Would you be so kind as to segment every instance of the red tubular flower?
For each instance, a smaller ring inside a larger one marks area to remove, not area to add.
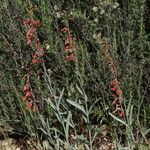
[[[65,33],[69,31],[70,30],[66,27],[65,27],[61,29],[61,32]]]
[[[27,85],[24,85],[23,90],[24,93],[27,89]]]
[[[35,53],[33,56],[34,60],[35,59],[37,58],[37,54]]]
[[[22,100],[24,101],[30,97],[32,96],[32,91],[26,91],[25,95]]]
[[[65,46],[65,50],[64,51],[66,52],[71,50],[73,48],[69,45],[67,46]]]
[[[119,83],[117,79],[113,79],[115,80],[112,80],[110,84],[113,85],[118,85]]]
[[[111,91],[117,91],[117,89],[113,87],[112,86]]]
[[[27,91],[25,96],[28,98],[29,97],[32,95],[32,91]]]
[[[37,59],[33,59],[32,62],[32,63],[37,64],[41,62],[41,61]]]
[[[28,24],[30,24],[31,20],[32,19],[27,19],[23,21],[23,25],[26,26]]]
[[[33,102],[31,101],[27,103],[25,108],[27,109],[25,110],[30,110],[33,104]]]

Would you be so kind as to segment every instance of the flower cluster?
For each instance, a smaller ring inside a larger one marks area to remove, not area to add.
[[[113,100],[112,104],[114,105],[116,109],[115,110],[113,113],[118,115],[120,117],[124,117],[125,114],[124,113],[123,108],[121,104],[121,100],[120,97],[122,93],[121,89],[120,91],[120,86],[118,81],[119,80],[115,79],[111,81],[110,86],[111,95]]]
[[[40,43],[39,39],[37,35],[36,29],[40,26],[40,21],[38,20],[31,19],[27,19],[23,21],[23,24],[26,29],[27,29],[26,34],[26,44],[27,46],[33,44],[31,45],[35,48],[33,56],[32,63],[37,64],[43,62],[44,51],[45,49],[44,47],[43,49]],[[26,110],[28,110],[32,109],[34,112],[36,109],[36,105],[34,101],[35,97],[33,93],[32,87],[31,87],[30,83],[30,79],[29,79],[31,75],[31,73],[27,73],[24,78],[25,78],[25,83],[23,87],[23,91],[24,95],[22,99],[25,102],[26,106]]]
[[[27,19],[23,21],[23,25],[28,28],[26,34],[26,44],[29,45],[33,42],[34,42],[34,46],[35,48],[33,57],[32,62],[35,64],[42,62],[43,60],[44,51],[45,49],[41,47],[40,41],[39,40],[37,36],[36,29],[36,28],[40,26],[40,21],[38,20],[31,19]]]
[[[65,47],[64,51],[66,54],[65,58],[63,59],[66,61],[74,61],[75,63],[76,59],[75,54],[75,50],[73,49],[74,45],[73,40],[71,36],[68,28],[66,27],[65,27],[61,29],[61,32],[65,34],[66,36],[64,42],[64,47]]]
[[[36,35],[36,28],[40,26],[40,21],[38,20],[31,19],[27,19],[23,21],[23,25],[26,27],[29,27],[26,33],[26,44],[29,45]]]
[[[32,108],[33,111],[35,111],[35,104],[33,102],[34,96],[32,88],[30,84],[30,73],[29,73],[25,75],[23,79],[25,80],[25,83],[23,87],[23,91],[24,95],[22,99],[25,103],[25,106],[26,110],[30,110]]]

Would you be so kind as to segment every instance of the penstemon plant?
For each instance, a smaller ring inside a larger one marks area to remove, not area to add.
[[[27,47],[32,44],[33,44],[34,49],[35,48],[33,57],[32,62],[34,64],[38,64],[43,62],[44,61],[43,59],[45,48],[42,48],[40,41],[37,35],[36,29],[40,26],[40,22],[41,21],[28,18],[29,19],[24,20],[23,23],[23,24],[26,29],[26,45]],[[23,87],[23,91],[24,95],[22,99],[26,106],[26,110],[32,110],[34,113],[37,109],[37,106],[35,102],[35,97],[30,80],[33,70],[34,69],[30,70],[29,71],[29,72],[24,75],[25,83]]]

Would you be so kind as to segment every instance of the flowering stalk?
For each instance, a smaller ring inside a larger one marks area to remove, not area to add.
[[[26,44],[27,46],[31,44],[33,44],[34,49],[35,48],[32,61],[33,64],[37,64],[43,62],[43,60],[44,52],[45,48],[42,48],[38,37],[37,38],[37,34],[36,30],[38,26],[39,28],[40,24],[40,21],[39,20],[29,19],[31,18],[24,20],[23,23],[24,27],[27,29],[26,34]],[[36,110],[36,106],[34,100],[33,102],[35,96],[34,96],[32,88],[30,84],[30,80],[29,79],[31,74],[30,73],[25,75],[26,77],[26,81],[23,87],[23,91],[24,95],[22,99],[22,100],[26,102],[26,107],[25,105],[26,110],[28,110],[32,109],[34,111]]]
[[[110,49],[113,49],[110,43],[107,38],[100,38],[100,41],[99,38],[97,38],[98,43],[102,44],[101,45],[101,49],[102,55],[106,61],[108,66],[109,72],[110,70],[111,76],[115,79],[110,82],[110,88],[112,100],[113,100],[112,103],[115,107],[115,110],[112,112],[120,117],[124,117],[125,115],[121,102],[122,100],[122,91],[120,90],[120,86],[118,81],[117,78],[117,73],[118,75],[116,63],[114,63],[114,61],[110,53]]]

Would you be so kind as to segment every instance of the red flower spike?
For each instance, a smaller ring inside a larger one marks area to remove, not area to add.
[[[26,26],[28,26],[28,29],[26,33],[26,44],[29,45],[32,41],[33,43],[33,47],[34,45],[35,49],[32,62],[36,64],[43,61],[44,50],[46,49],[42,48],[38,37],[37,36],[36,32],[36,28],[40,26],[40,21],[38,20],[31,19],[27,19],[23,21],[23,25]],[[22,100],[24,101],[28,99],[28,102],[25,107],[27,111],[28,110],[31,109],[32,107],[34,112],[35,110],[32,99],[34,95],[33,96],[31,85],[30,87],[30,82],[29,78],[31,74],[29,73],[27,74],[26,74],[24,78],[26,81],[25,85],[23,87],[23,91],[25,95],[26,96],[23,96]]]
[[[63,59],[66,61],[74,61],[75,62],[76,61],[75,52],[72,48],[73,48],[73,40],[70,34],[68,32],[68,36],[67,34],[66,37],[64,41],[64,48],[65,46],[64,51],[65,53],[68,52],[69,52],[69,54],[67,53],[67,56]],[[61,32],[66,33],[68,30],[69,32],[69,29],[65,27],[61,29]]]

